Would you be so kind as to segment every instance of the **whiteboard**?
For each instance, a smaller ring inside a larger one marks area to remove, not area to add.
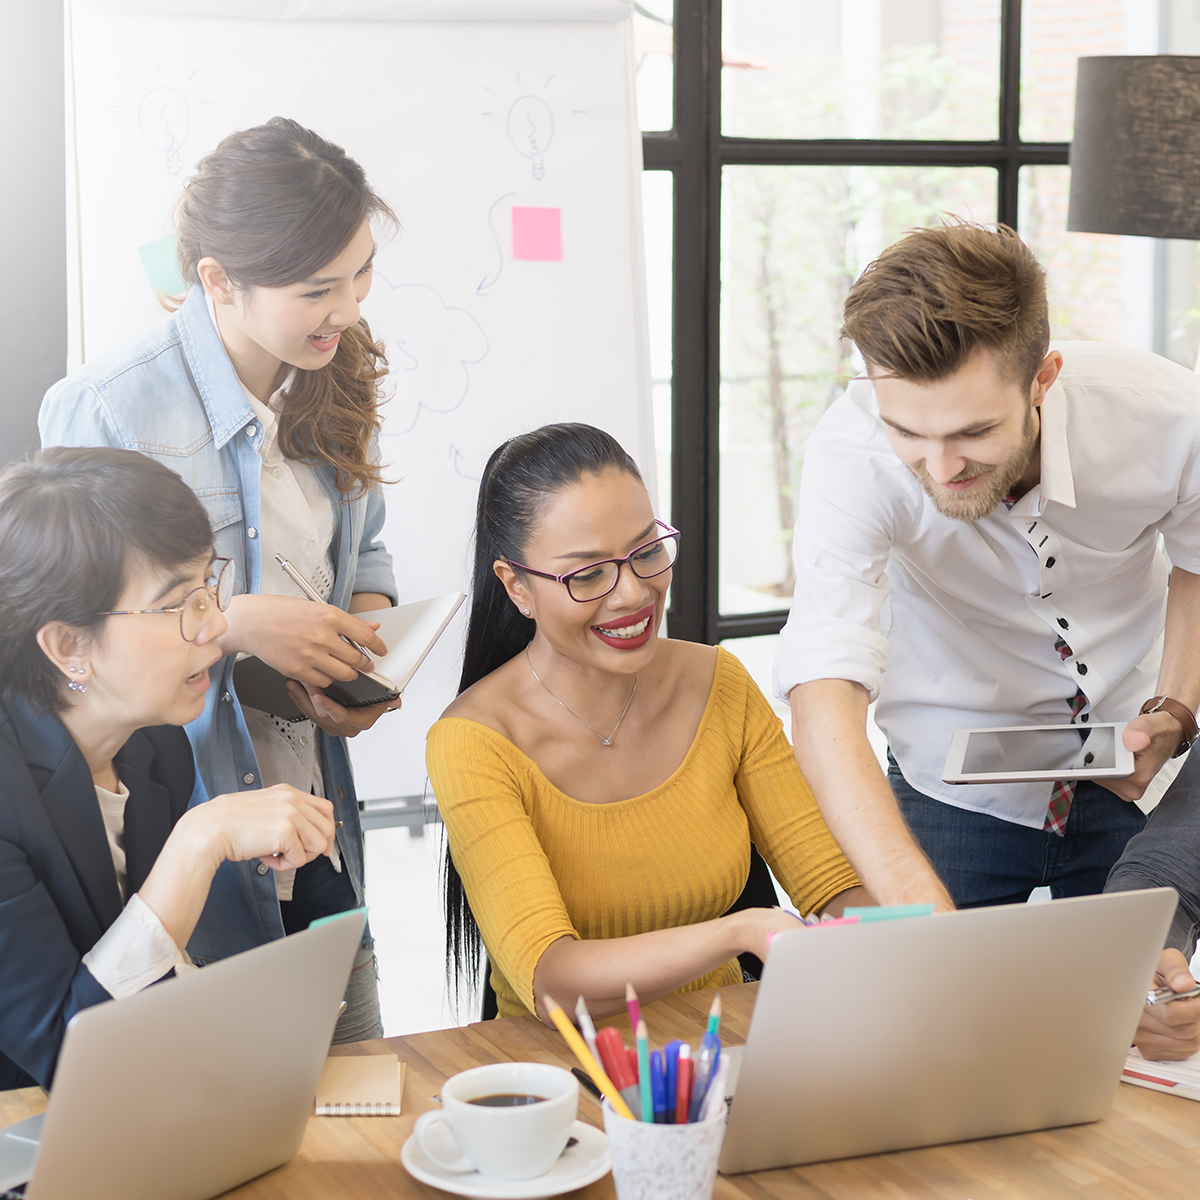
[[[72,365],[86,361],[163,317],[152,286],[155,245],[170,232],[171,209],[193,164],[229,132],[286,114],[346,148],[402,220],[402,235],[380,245],[373,288],[362,311],[386,345],[392,372],[381,447],[389,476],[385,541],[395,560],[401,603],[467,587],[477,482],[490,452],[507,437],[552,421],[583,420],[610,430],[635,457],[655,494],[640,196],[641,145],[636,118],[628,0],[436,0],[68,0],[68,131]],[[466,607],[404,693],[404,708],[350,743],[361,799],[423,794],[425,734],[456,691]],[[424,21],[434,10],[455,20]]]

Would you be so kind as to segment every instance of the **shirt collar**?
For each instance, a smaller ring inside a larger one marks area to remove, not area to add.
[[[1067,435],[1067,398],[1061,381],[1056,380],[1046,394],[1041,407],[1041,430],[1040,447],[1041,465],[1040,480],[1041,508],[1051,501],[1070,508],[1077,507]]]
[[[193,285],[183,305],[176,316],[186,357],[211,426],[215,445],[220,449],[254,417],[239,381],[207,309],[207,298],[201,285]]]

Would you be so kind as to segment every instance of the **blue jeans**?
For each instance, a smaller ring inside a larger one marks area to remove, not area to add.
[[[889,782],[909,829],[960,908],[1025,902],[1036,887],[1049,886],[1053,898],[1102,893],[1110,870],[1123,853],[1127,842],[1144,828],[1147,819],[1135,805],[1122,800],[1098,784],[1083,780],[1076,789],[1064,836],[1012,823],[990,815],[953,807],[917,791],[904,778],[889,751]],[[1052,784],[1045,785],[1048,805]]]
[[[290,934],[307,929],[311,920],[357,908],[354,888],[345,870],[336,872],[328,856],[321,855],[296,871],[292,900],[279,903],[286,934]],[[340,1044],[382,1037],[383,1033],[380,1015],[374,945],[368,925],[354,962],[345,995],[347,1007],[339,1017],[332,1042]]]

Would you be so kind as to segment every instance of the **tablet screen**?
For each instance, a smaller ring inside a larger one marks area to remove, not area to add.
[[[1067,729],[1028,729],[996,732],[976,731],[969,736],[962,766],[963,774],[977,774],[1092,769],[1101,770],[1115,768],[1115,751],[1114,728],[1080,726]]]

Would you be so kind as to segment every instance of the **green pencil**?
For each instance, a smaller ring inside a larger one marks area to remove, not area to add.
[[[639,1087],[643,1122],[654,1123],[654,1115],[649,1060],[648,1033],[644,1019],[639,1018],[636,1030],[636,1043],[638,1063]]]

